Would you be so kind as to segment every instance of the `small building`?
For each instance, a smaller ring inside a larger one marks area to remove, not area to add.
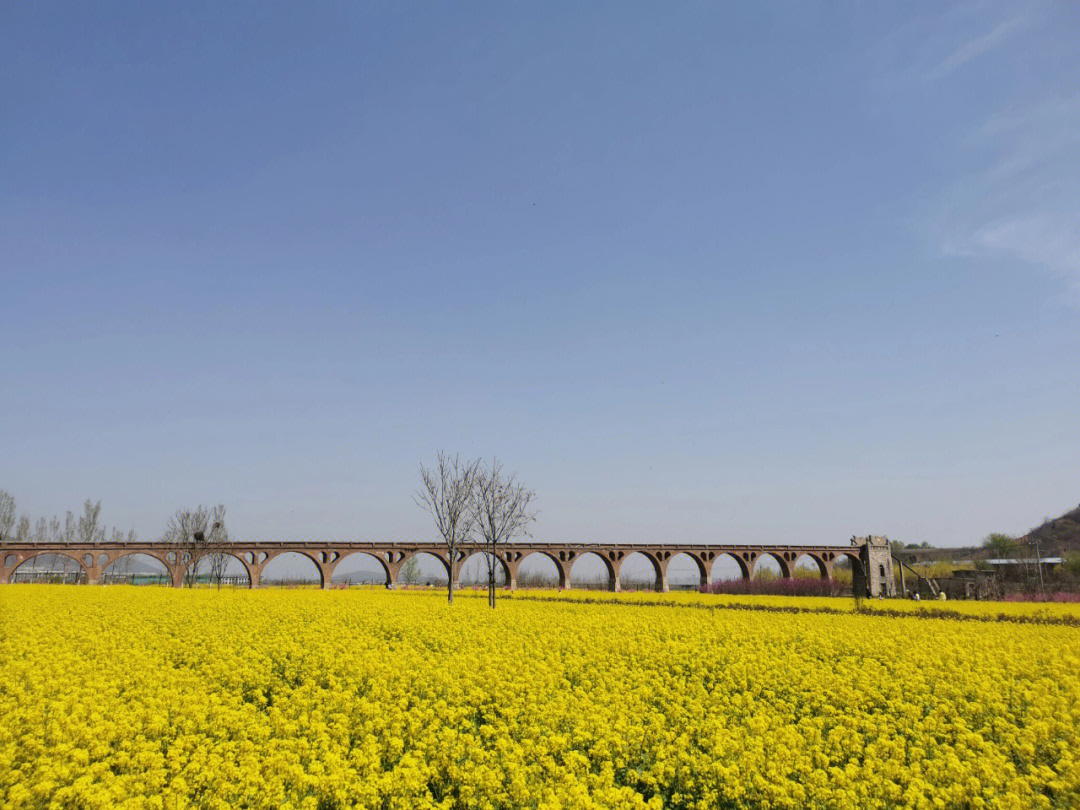
[[[1026,558],[1011,558],[991,559],[982,561],[1005,580],[1015,581],[1040,574],[1045,576],[1050,574],[1065,561],[1060,557],[1047,557],[1039,558],[1030,557]]]

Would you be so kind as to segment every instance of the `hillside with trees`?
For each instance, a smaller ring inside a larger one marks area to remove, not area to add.
[[[1072,552],[1080,552],[1080,505],[1056,518],[1047,519],[1040,525],[1018,539],[1017,543],[1021,545],[1034,545],[1037,541],[1043,556],[1062,555]]]

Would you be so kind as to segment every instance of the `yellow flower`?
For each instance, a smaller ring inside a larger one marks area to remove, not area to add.
[[[810,598],[530,591],[504,599],[492,613],[482,593],[462,593],[450,608],[441,594],[421,591],[194,590],[13,585],[0,587],[0,807],[513,807],[590,808],[1076,806],[1080,797],[1080,605],[993,605],[957,602],[931,608],[966,621],[937,618],[916,604],[889,600],[854,614],[848,601]]]

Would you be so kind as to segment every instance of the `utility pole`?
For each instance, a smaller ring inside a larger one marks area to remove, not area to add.
[[[1036,552],[1036,567],[1038,590],[1040,594],[1044,591],[1043,575],[1041,561],[1041,552],[1039,540],[1037,538],[1033,538]]]

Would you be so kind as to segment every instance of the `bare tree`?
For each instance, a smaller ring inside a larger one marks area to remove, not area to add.
[[[95,544],[104,542],[106,530],[100,523],[101,501],[94,503],[88,498],[84,503],[84,515],[78,519],[75,534],[75,541],[80,543]]]
[[[162,542],[168,545],[186,565],[184,580],[187,587],[194,587],[197,581],[198,567],[203,560],[209,560],[211,579],[220,587],[222,574],[228,555],[225,550],[229,541],[224,522],[225,508],[223,504],[210,509],[201,505],[193,510],[179,509],[169,521]]]
[[[213,509],[211,516],[210,537],[209,571],[212,583],[220,590],[228,563],[231,556],[226,550],[230,541],[224,520],[225,514],[225,506],[220,504]]]
[[[14,497],[4,490],[0,490],[0,542],[10,539],[10,535],[16,519],[16,501]]]
[[[215,550],[209,556],[209,563],[211,582],[220,590],[223,583],[229,560],[231,555],[221,550]],[[227,534],[223,543],[228,543]]]
[[[479,460],[462,463],[457,455],[451,458],[439,451],[435,470],[429,470],[421,465],[420,470],[422,485],[415,495],[416,503],[431,513],[447,550],[448,570],[448,603],[453,603],[454,569],[458,561],[461,546],[472,534],[474,514],[470,507],[476,480],[480,467]]]
[[[59,538],[61,543],[71,543],[75,542],[76,532],[76,523],[74,515],[71,511],[67,511],[64,526]]]
[[[31,526],[29,516],[24,514],[19,519],[15,532],[15,542],[28,542],[31,538]]]
[[[485,547],[487,557],[489,606],[494,609],[496,597],[496,566],[500,549],[516,537],[528,535],[528,525],[536,519],[536,511],[530,507],[535,498],[535,492],[527,489],[517,481],[515,473],[504,477],[501,464],[495,459],[490,468],[481,468],[478,472],[472,494],[470,507],[478,534]]]
[[[32,536],[32,541],[38,543],[44,543],[48,538],[48,521],[43,517],[38,519],[35,525]]]
[[[120,577],[124,577],[133,583],[135,570],[136,555],[132,554],[126,554],[108,566],[109,572],[109,577],[115,579]],[[125,540],[123,533],[119,529],[113,528],[110,541],[114,543],[119,543]]]

